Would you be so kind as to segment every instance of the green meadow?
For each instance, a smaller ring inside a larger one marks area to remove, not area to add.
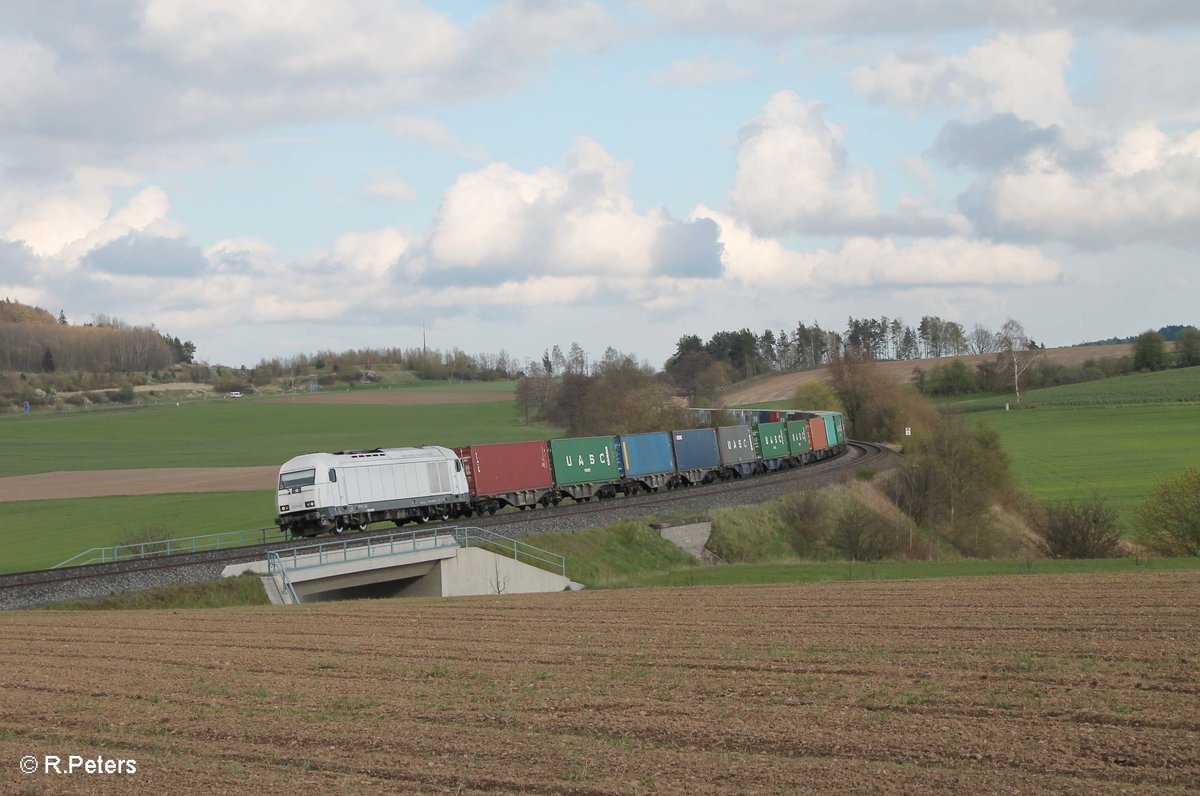
[[[521,425],[513,401],[431,406],[397,406],[320,404],[301,400],[291,403],[228,400],[156,405],[122,411],[53,415],[8,416],[0,419],[0,477],[54,471],[166,467],[220,467],[280,464],[298,454],[317,451],[433,444],[449,446],[546,438],[557,433],[553,428]]]
[[[91,548],[136,543],[267,527],[274,524],[273,493],[269,491],[180,494],[143,496],[119,496],[49,501],[0,502],[0,537],[4,551],[0,558],[0,572],[15,572],[54,566]]]
[[[1002,398],[977,399],[955,404],[995,428],[1001,435],[1018,480],[1040,499],[1059,501],[1100,495],[1119,511],[1128,530],[1138,507],[1158,482],[1200,462],[1200,367],[1116,377],[1099,381],[1028,391],[1021,410],[1004,411]]]

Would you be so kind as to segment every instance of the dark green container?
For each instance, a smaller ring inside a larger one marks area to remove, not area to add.
[[[806,422],[802,419],[786,421],[785,428],[791,454],[796,455],[809,452],[811,448],[808,436]]]
[[[760,458],[766,460],[784,458],[789,455],[789,445],[783,422],[767,422],[756,425],[753,429],[754,444]]]
[[[598,482],[606,483],[620,480],[621,476],[613,437],[609,436],[550,440],[549,446],[555,482],[558,486]]]

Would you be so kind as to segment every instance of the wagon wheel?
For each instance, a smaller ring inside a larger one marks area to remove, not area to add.
[[[369,523],[365,521],[361,521],[357,524],[357,528],[359,532],[363,532],[367,530]]]
[[[439,516],[440,520],[444,522],[449,520],[451,516],[451,509],[447,506],[442,506],[440,509],[438,516]]]
[[[335,524],[331,532],[335,535],[340,535],[344,533],[345,529],[342,523],[342,520],[339,519]]]

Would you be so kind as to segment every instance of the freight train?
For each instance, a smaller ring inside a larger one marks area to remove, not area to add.
[[[846,443],[843,416],[836,412],[724,410],[740,422],[735,425],[645,433],[464,446],[451,449],[437,445],[306,454],[290,459],[279,470],[276,524],[295,538],[365,529],[374,522],[423,522],[494,513],[507,505],[522,510],[556,505],[568,497],[577,502],[705,484],[807,464],[844,452]],[[705,419],[712,417],[711,410],[695,410]]]

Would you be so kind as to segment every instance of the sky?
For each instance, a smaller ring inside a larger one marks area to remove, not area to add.
[[[915,326],[924,314],[997,329],[1011,316],[1039,343],[1056,346],[1200,321],[1200,3],[1184,0],[963,0],[684,1],[428,3],[375,0],[104,0],[66,4],[9,0],[0,5],[0,294],[84,323],[101,314],[194,341],[199,360],[235,366],[326,349],[428,346],[539,359],[546,348],[576,342],[595,359],[609,346],[660,367],[683,335],[732,330],[792,330],[799,321],[841,331],[849,317],[900,317]]]

